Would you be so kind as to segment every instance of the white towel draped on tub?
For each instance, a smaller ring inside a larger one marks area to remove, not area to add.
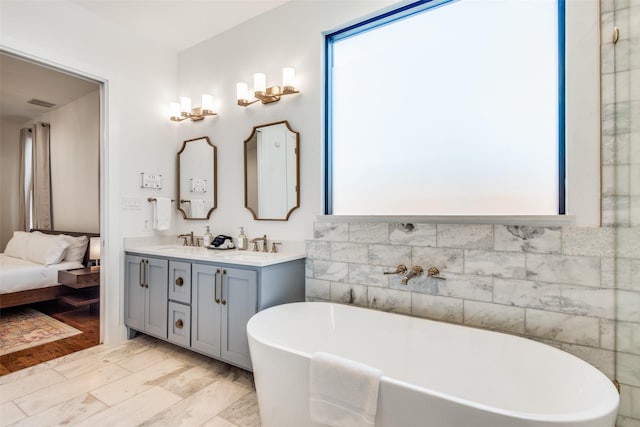
[[[312,355],[310,367],[310,413],[312,421],[335,427],[365,427],[374,426],[377,407],[379,385],[382,371],[358,362],[327,353],[318,352]]]
[[[171,199],[167,198],[156,197],[156,200],[153,204],[154,208],[153,215],[153,226],[155,230],[167,230],[170,228],[171,212]]]

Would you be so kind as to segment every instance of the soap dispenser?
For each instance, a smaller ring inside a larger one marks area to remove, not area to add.
[[[244,228],[245,227],[240,227],[239,236],[238,234],[236,245],[238,250],[246,250],[248,246],[248,239],[245,233]]]
[[[203,237],[203,243],[205,247],[206,247],[210,246],[213,240],[213,236],[211,232],[210,233],[210,228],[211,227],[207,226],[205,228],[205,233]]]

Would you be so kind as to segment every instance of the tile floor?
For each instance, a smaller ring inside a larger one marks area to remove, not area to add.
[[[65,425],[98,427],[135,426],[161,426],[260,427],[260,422],[253,378],[251,373],[215,360],[147,336],[141,335],[119,346],[97,346],[0,377],[0,426],[52,426]]]

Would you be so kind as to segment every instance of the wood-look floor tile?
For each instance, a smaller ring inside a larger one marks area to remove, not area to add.
[[[4,427],[21,420],[27,416],[12,402],[6,402],[0,406],[0,426]]]
[[[154,364],[161,362],[170,357],[167,353],[154,348],[149,348],[128,358],[122,359],[115,363],[131,372],[136,372],[147,368]]]
[[[257,397],[255,392],[251,392],[232,404],[219,414],[219,416],[240,426],[247,427],[260,427],[261,423],[260,418]]]
[[[92,390],[91,394],[109,406],[115,405],[156,386],[154,382],[160,379],[178,372],[184,371],[192,367],[182,362],[175,359],[168,358],[147,368],[132,374],[130,373],[121,379]]]
[[[250,392],[247,388],[226,380],[218,380],[196,393],[183,400],[145,422],[143,425],[148,426],[183,426],[187,427],[200,425],[212,418],[234,402]]]
[[[134,356],[144,351],[148,350],[148,347],[142,345],[135,342],[129,342],[115,347],[100,346],[94,347],[93,353],[81,358],[74,358],[64,363],[60,363],[55,366],[55,370],[68,378],[72,378],[95,370],[111,363],[117,362]]]
[[[82,395],[103,385],[113,382],[130,375],[130,372],[116,365],[112,364],[95,371],[43,388],[36,392],[15,400],[14,401],[26,414],[30,416],[78,396]]]
[[[173,394],[161,388],[156,386],[120,403],[90,417],[82,422],[78,423],[77,426],[82,427],[96,427],[133,426],[137,426],[180,401],[180,397]]]
[[[197,392],[217,380],[218,378],[214,373],[201,366],[196,366],[189,369],[174,373],[157,379],[153,381],[148,381],[147,384],[157,385],[181,397],[185,398]]]
[[[50,369],[28,376],[17,379],[16,380],[6,384],[0,385],[0,403],[2,403],[16,399],[35,392],[47,387],[64,381],[65,379],[62,375]]]
[[[69,425],[73,425],[107,408],[107,406],[91,395],[86,393],[59,404],[30,417],[23,419],[16,423],[11,425],[11,427],[55,426]]]
[[[200,427],[239,427],[237,425],[217,416],[202,424]]]

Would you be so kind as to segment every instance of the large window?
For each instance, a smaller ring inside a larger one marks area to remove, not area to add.
[[[326,157],[325,213],[339,215],[552,215],[564,213],[564,131],[563,0],[473,0],[441,1],[434,0],[419,2],[326,35],[327,70]]]

